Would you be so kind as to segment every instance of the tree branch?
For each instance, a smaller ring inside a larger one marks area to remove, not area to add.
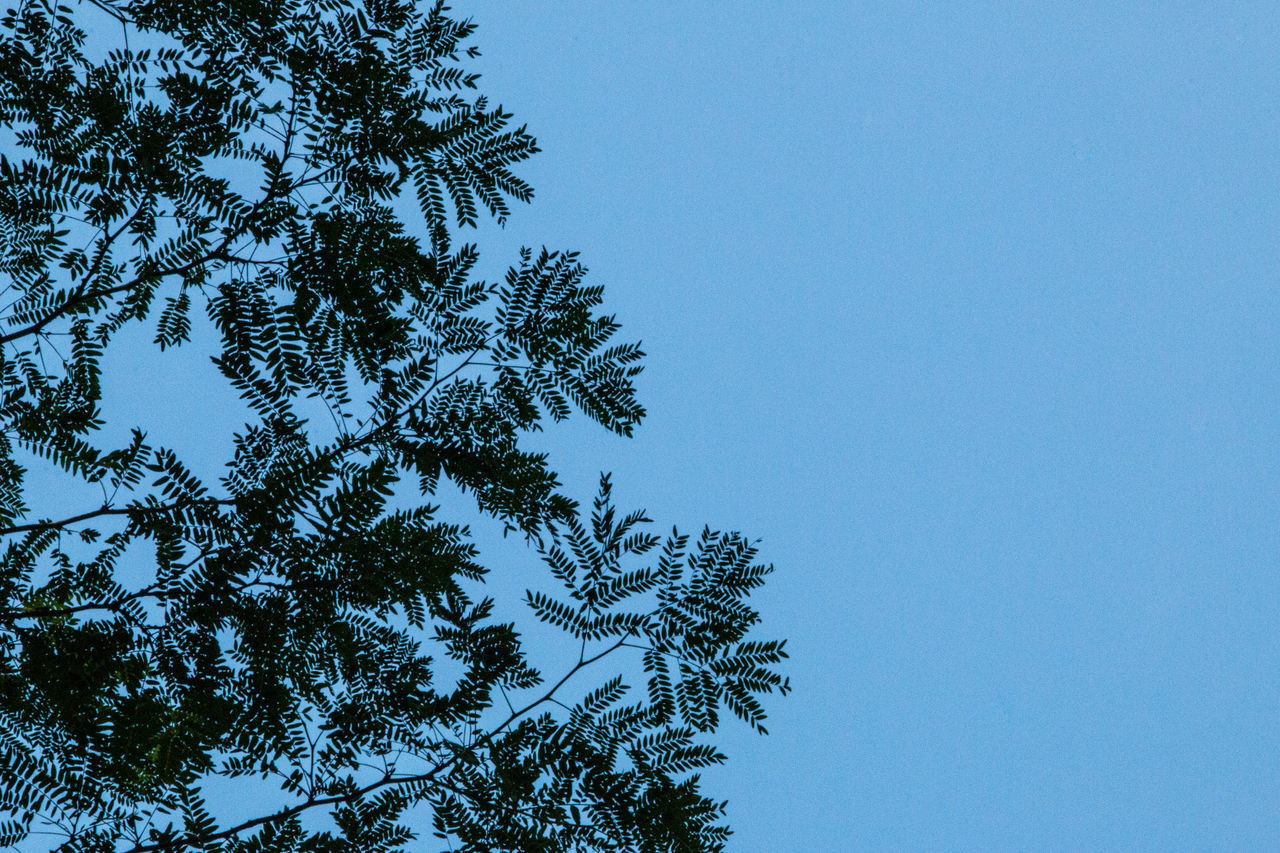
[[[36,321],[21,329],[0,337],[1,345],[39,332],[56,319],[72,312],[81,305],[102,298],[131,290],[145,283],[158,280],[173,275],[182,275],[210,261],[219,260],[226,262],[227,253],[233,242],[248,230],[248,223],[263,207],[274,199],[292,192],[294,186],[280,187],[284,158],[276,171],[267,190],[261,198],[257,200],[238,226],[229,228],[223,237],[214,248],[188,263],[167,269],[140,275],[125,283],[94,291],[86,291],[87,285],[81,285],[80,292]],[[141,212],[142,206],[105,241],[99,251],[103,254],[119,235]],[[284,156],[288,156],[293,140],[293,116],[286,136]]]
[[[0,344],[9,342],[41,332],[48,325],[55,320],[72,312],[79,306],[89,302],[133,289],[144,283],[177,274],[183,274],[215,258],[214,252],[210,252],[186,264],[138,276],[127,282],[111,287],[93,291],[82,290],[59,306],[26,327],[0,337]]]
[[[112,601],[87,603],[61,608],[36,608],[18,611],[0,611],[0,622],[10,622],[29,618],[38,619],[62,617],[94,610],[103,610],[117,612],[127,603],[147,598],[159,601],[187,598],[212,598],[219,593],[211,590],[184,590],[162,589],[157,583]],[[261,580],[249,581],[222,591],[226,596],[256,587],[261,587],[289,592],[307,592],[331,588],[338,583],[323,578],[289,583]]]
[[[135,505],[124,507],[114,507],[106,506],[74,516],[58,520],[45,520],[0,528],[0,536],[26,532],[63,528],[73,524],[99,517],[170,511],[192,506],[220,506],[231,505],[234,501],[230,498],[189,501],[163,505]]]
[[[317,807],[351,803],[387,786],[428,782],[433,781],[458,760],[456,755],[423,773],[402,777],[387,776],[352,793],[320,798],[312,798],[270,815],[249,820],[219,832],[199,837],[190,836],[165,843],[137,846],[122,853],[166,853],[227,838],[278,821],[285,820]],[[516,720],[546,702],[551,701],[558,690],[582,669],[612,653],[625,644],[626,635],[616,643],[593,656],[579,662],[541,697],[508,716],[502,723],[472,744],[472,750],[486,745]]]

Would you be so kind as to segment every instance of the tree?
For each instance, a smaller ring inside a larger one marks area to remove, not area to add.
[[[654,534],[644,513],[615,510],[607,476],[588,510],[566,496],[547,456],[526,450],[528,433],[577,412],[625,436],[644,416],[633,383],[643,360],[638,344],[615,342],[618,328],[574,253],[525,250],[499,283],[474,280],[478,249],[455,239],[484,215],[505,221],[509,203],[533,196],[513,167],[537,151],[534,138],[474,91],[472,24],[408,0],[24,0],[0,18],[0,258],[7,297],[0,339],[0,845],[50,843],[65,851],[372,851],[404,848],[429,822],[442,850],[720,850],[729,832],[693,771],[724,759],[711,742],[722,707],[763,732],[761,694],[786,690],[783,643],[748,636],[759,616],[745,601],[770,571],[739,533]],[[214,339],[213,363],[244,401],[248,418],[216,483],[139,427],[112,444],[101,410],[103,371],[124,330],[144,328],[155,340],[154,366]],[[577,659],[567,670],[543,676],[528,658],[518,625],[498,620],[469,528],[428,502],[444,478],[527,543],[550,570],[524,612],[560,630]],[[269,792],[258,815],[227,815],[206,789],[218,778]],[[60,471],[58,514],[32,517],[33,482]],[[629,667],[641,679],[633,689],[609,673]]]

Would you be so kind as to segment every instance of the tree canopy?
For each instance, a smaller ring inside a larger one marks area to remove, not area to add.
[[[656,533],[644,512],[615,509],[607,475],[585,506],[566,495],[549,457],[528,449],[529,433],[578,413],[624,436],[644,417],[634,384],[644,353],[620,334],[575,252],[525,249],[498,282],[476,280],[477,248],[460,235],[533,196],[515,167],[537,151],[535,138],[477,91],[471,22],[409,0],[25,0],[0,20],[0,522],[0,844],[71,851],[706,851],[725,847],[724,805],[702,792],[696,770],[725,759],[709,739],[726,711],[763,732],[762,694],[786,690],[783,643],[750,634],[760,618],[746,600],[770,572],[750,540],[734,532]],[[147,369],[215,340],[210,357],[249,413],[220,476],[206,477],[141,424],[108,423],[101,408],[109,352],[135,327],[154,339]],[[576,662],[563,671],[541,672],[515,623],[499,620],[470,528],[429,501],[446,480],[527,544],[546,569],[526,596],[525,616],[557,628]],[[218,781],[274,793],[254,815],[228,809],[209,787]]]

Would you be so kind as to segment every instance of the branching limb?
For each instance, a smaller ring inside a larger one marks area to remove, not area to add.
[[[128,516],[135,517],[148,514],[168,512],[198,506],[226,506],[234,504],[234,499],[209,499],[179,502],[165,505],[135,505],[123,507],[106,506],[74,516],[58,520],[45,520],[0,528],[0,536],[27,532],[60,529],[85,521],[108,516]]]
[[[270,815],[252,819],[212,834],[176,840],[168,843],[137,846],[121,853],[168,853],[229,838],[266,825],[291,818],[318,807],[350,804],[386,787],[439,781],[442,774],[453,766],[458,760],[456,755],[422,773],[400,777],[388,775],[349,794],[309,799]],[[600,652],[576,664],[542,696],[517,711],[513,711],[502,723],[482,736],[472,746],[472,750],[485,746],[520,718],[544,704],[554,700],[555,693],[580,671],[624,646],[625,637]]]

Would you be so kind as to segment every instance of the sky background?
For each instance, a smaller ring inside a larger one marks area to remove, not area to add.
[[[589,500],[600,470],[612,470],[619,505],[647,507],[660,527],[736,529],[757,538],[777,571],[759,599],[766,636],[789,638],[794,694],[771,702],[768,738],[731,723],[717,739],[731,763],[705,775],[711,793],[729,799],[734,851],[967,850],[1240,850],[1280,848],[1280,281],[1280,9],[1267,3],[670,2],[457,1],[479,26],[481,88],[534,132],[544,151],[520,169],[539,194],[502,229],[481,229],[482,275],[495,280],[524,245],[579,250],[631,339],[642,339],[650,357],[640,390],[651,415],[631,441],[579,419],[539,437],[573,495]],[[147,361],[143,395],[137,367],[104,372],[104,414],[121,435],[139,406],[155,439],[219,467],[245,413],[200,351],[194,360]],[[547,577],[536,557],[478,526],[506,602]],[[155,359],[146,329],[110,358]],[[559,653],[533,635],[535,663]],[[239,790],[244,808],[261,808],[254,791]],[[67,495],[49,488],[50,516]]]
[[[629,334],[651,353],[640,389],[651,413],[634,440],[615,439],[584,423],[553,431],[546,441],[573,492],[588,497],[600,469],[613,469],[620,503],[645,505],[658,523],[742,529],[778,569],[761,601],[768,634],[791,639],[793,695],[772,703],[769,738],[735,727],[721,739],[732,761],[706,778],[729,803],[735,850],[1259,849],[1280,847],[1280,536],[1280,334],[1280,8],[1268,3],[548,2],[457,4],[478,23],[483,90],[527,122],[545,151],[523,169],[539,197],[481,245],[498,271],[520,244],[579,250]]]

